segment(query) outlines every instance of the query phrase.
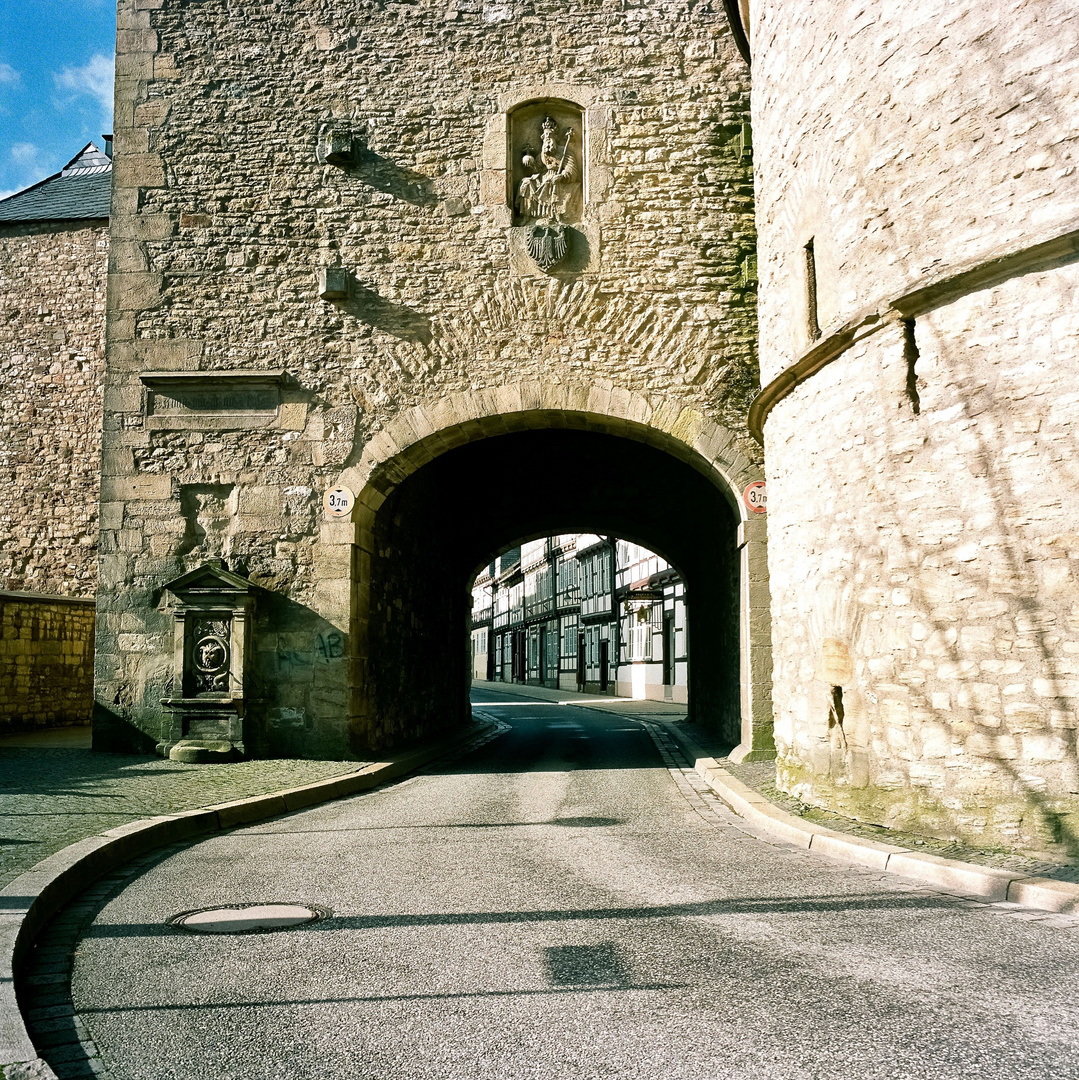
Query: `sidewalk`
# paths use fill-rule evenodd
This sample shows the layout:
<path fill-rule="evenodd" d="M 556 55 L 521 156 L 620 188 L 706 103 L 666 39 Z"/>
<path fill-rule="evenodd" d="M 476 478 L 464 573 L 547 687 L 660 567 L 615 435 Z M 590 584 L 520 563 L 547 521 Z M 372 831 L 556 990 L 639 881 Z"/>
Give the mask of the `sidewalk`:
<path fill-rule="evenodd" d="M 688 722 L 686 706 L 652 701 L 631 701 L 497 682 L 473 681 L 475 694 L 485 690 L 592 708 L 640 720 L 658 721 L 671 731 L 690 761 L 702 757 L 714 758 L 719 768 L 761 796 L 776 808 L 811 826 L 818 826 L 875 843 L 910 849 L 919 853 L 1056 881 L 1079 883 L 1079 862 L 1073 860 L 1045 861 L 1007 850 L 975 847 L 933 837 L 894 830 L 853 819 L 802 802 L 775 788 L 775 762 L 761 761 L 735 764 L 723 755 L 725 748 L 713 733 L 697 724 Z"/>
<path fill-rule="evenodd" d="M 281 760 L 255 760 L 220 764 L 188 765 L 153 756 L 94 753 L 89 748 L 86 728 L 75 727 L 0 737 L 0 888 L 34 864 L 74 842 L 136 820 L 269 793 L 361 770 L 365 762 Z"/>

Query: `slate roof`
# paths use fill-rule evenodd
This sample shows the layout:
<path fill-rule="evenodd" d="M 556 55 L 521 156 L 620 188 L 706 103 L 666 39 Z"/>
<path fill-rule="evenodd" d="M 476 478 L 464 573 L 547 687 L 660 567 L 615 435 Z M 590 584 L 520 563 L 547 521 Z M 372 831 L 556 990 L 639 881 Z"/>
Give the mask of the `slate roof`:
<path fill-rule="evenodd" d="M 22 221 L 58 221 L 109 218 L 110 208 L 112 160 L 91 141 L 61 171 L 18 193 L 0 201 L 0 223 Z"/>

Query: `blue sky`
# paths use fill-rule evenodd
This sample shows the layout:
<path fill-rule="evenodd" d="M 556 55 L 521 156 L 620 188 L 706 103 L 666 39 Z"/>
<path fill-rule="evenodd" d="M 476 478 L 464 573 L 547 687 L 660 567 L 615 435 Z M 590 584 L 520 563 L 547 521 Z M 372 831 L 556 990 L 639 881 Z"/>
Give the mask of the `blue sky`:
<path fill-rule="evenodd" d="M 111 132 L 113 62 L 115 39 L 115 0 L 0 0 L 0 198 L 58 171 L 90 140 L 103 148 L 102 134 Z"/>

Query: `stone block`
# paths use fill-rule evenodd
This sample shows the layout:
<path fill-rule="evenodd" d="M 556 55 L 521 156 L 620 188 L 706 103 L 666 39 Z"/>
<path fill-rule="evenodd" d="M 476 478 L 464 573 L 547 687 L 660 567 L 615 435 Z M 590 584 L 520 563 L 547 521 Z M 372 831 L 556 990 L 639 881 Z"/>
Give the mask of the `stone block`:
<path fill-rule="evenodd" d="M 1009 884 L 1007 898 L 1011 902 L 1042 910 L 1071 913 L 1079 912 L 1079 884 L 1042 878 L 1029 877 L 1014 880 Z"/>
<path fill-rule="evenodd" d="M 139 29 L 121 28 L 117 30 L 116 48 L 117 54 L 156 53 L 159 46 L 158 33 L 150 29 Z"/>
<path fill-rule="evenodd" d="M 146 272 L 150 269 L 147 253 L 144 246 L 136 241 L 121 239 L 114 239 L 110 246 L 110 270 L 115 273 Z"/>
<path fill-rule="evenodd" d="M 905 852 L 904 848 L 845 834 L 825 831 L 813 834 L 809 850 L 850 863 L 866 866 L 878 870 L 886 870 L 890 856 Z"/>
<path fill-rule="evenodd" d="M 144 408 L 144 392 L 141 385 L 127 386 L 107 386 L 104 391 L 104 405 L 110 412 L 117 413 L 140 414 Z M 128 449 L 126 459 L 128 472 L 133 468 L 133 459 Z"/>
<path fill-rule="evenodd" d="M 109 298 L 110 307 L 116 311 L 143 311 L 157 306 L 161 301 L 161 275 L 156 273 L 128 273 L 111 278 Z"/>
<path fill-rule="evenodd" d="M 158 54 L 153 61 L 153 79 L 163 81 L 174 81 L 182 78 L 183 72 L 177 64 L 175 56 L 168 54 Z"/>
<path fill-rule="evenodd" d="M 136 153 L 117 158 L 114 163 L 114 183 L 118 186 L 133 188 L 158 188 L 166 186 L 166 177 L 163 159 L 157 153 Z M 116 59 L 119 66 L 121 57 Z"/>
<path fill-rule="evenodd" d="M 287 809 L 283 793 L 274 794 L 254 797 L 211 806 L 205 809 L 215 811 L 220 829 L 227 829 L 258 821 L 284 813 Z"/>
<path fill-rule="evenodd" d="M 925 854 L 908 853 L 889 856 L 887 869 L 891 872 L 930 883 L 939 887 L 966 895 L 979 897 L 989 902 L 999 902 L 1007 899 L 1010 884 L 1022 875 L 1015 873 L 979 866 Z"/>
<path fill-rule="evenodd" d="M 484 204 L 495 206 L 505 205 L 508 198 L 508 188 L 507 173 L 505 169 L 492 168 L 483 170 L 480 175 L 480 198 Z"/>
<path fill-rule="evenodd" d="M 117 99 L 119 100 L 124 89 L 119 85 L 123 79 L 134 82 L 150 81 L 153 77 L 153 71 L 154 63 L 152 54 L 142 53 L 131 53 L 129 54 L 117 54 L 115 62 L 115 74 L 117 81 Z M 129 101 L 134 101 L 133 88 L 124 98 Z"/>
<path fill-rule="evenodd" d="M 107 476 L 102 478 L 102 500 L 107 501 L 130 502 L 146 500 L 166 500 L 171 497 L 172 485 L 170 476 L 159 474 L 137 474 L 133 476 Z"/>
<path fill-rule="evenodd" d="M 135 128 L 121 128 L 114 136 L 114 154 L 140 154 L 149 152 L 149 134 L 147 129 L 141 127 Z"/>
<path fill-rule="evenodd" d="M 104 502 L 100 505 L 98 522 L 100 529 L 116 530 L 122 527 L 124 511 L 124 503 L 119 501 Z"/>

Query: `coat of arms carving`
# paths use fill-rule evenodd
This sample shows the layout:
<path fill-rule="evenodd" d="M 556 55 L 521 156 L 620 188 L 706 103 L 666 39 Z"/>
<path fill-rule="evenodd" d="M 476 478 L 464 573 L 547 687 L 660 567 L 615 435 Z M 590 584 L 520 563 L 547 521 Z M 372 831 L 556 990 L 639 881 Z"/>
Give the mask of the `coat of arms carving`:
<path fill-rule="evenodd" d="M 534 262 L 545 271 L 563 260 L 570 249 L 570 232 L 566 226 L 566 218 L 577 216 L 581 199 L 582 185 L 580 158 L 575 143 L 578 131 L 571 125 L 561 125 L 550 115 L 545 115 L 540 126 L 540 145 L 538 153 L 532 145 L 523 145 L 520 160 L 523 174 L 516 191 L 515 209 L 519 219 L 528 229 L 526 236 L 527 249 Z"/>
<path fill-rule="evenodd" d="M 527 235 L 527 249 L 531 257 L 541 269 L 546 270 L 560 261 L 565 257 L 568 248 L 566 232 L 566 226 L 560 223 L 552 222 L 548 223 L 538 223 L 530 228 Z"/>

